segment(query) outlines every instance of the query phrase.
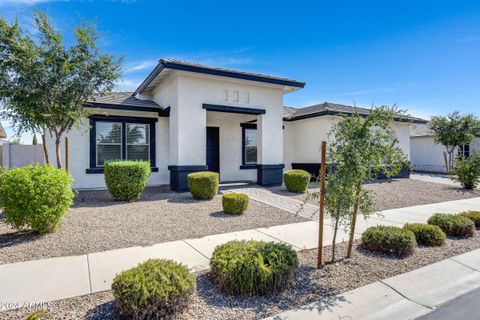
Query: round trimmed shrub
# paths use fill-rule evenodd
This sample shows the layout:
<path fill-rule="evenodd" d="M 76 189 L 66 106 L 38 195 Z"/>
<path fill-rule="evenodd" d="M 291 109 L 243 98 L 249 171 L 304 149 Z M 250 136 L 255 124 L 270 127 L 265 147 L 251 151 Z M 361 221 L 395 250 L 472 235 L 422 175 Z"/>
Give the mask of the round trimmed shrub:
<path fill-rule="evenodd" d="M 119 160 L 117 161 L 107 161 L 104 166 L 104 176 L 106 185 L 109 192 L 115 200 L 126 201 L 133 201 L 139 199 L 148 182 L 151 172 L 150 163 L 147 161 L 129 161 Z"/>
<path fill-rule="evenodd" d="M 248 207 L 249 199 L 248 195 L 244 194 L 236 194 L 230 193 L 232 194 L 227 194 L 223 195 L 222 200 L 222 204 L 224 213 L 231 214 L 242 214 L 246 211 Z"/>
<path fill-rule="evenodd" d="M 429 224 L 438 226 L 445 232 L 447 236 L 458 237 L 472 237 L 474 234 L 475 226 L 473 221 L 463 216 L 447 214 L 437 213 L 430 217 L 427 222 Z"/>
<path fill-rule="evenodd" d="M 117 310 L 120 316 L 130 319 L 163 319 L 174 315 L 181 312 L 188 307 L 195 289 L 196 282 L 195 278 L 186 267 L 174 261 L 170 260 L 149 259 L 136 267 L 122 272 L 115 277 L 112 284 L 112 289 L 116 300 Z"/>
<path fill-rule="evenodd" d="M 0 174 L 0 203 L 6 218 L 5 222 L 9 225 L 18 230 L 26 227 L 43 234 L 53 232 L 60 226 L 62 218 L 66 214 L 73 203 L 74 193 L 71 187 L 73 180 L 71 176 L 62 169 L 57 169 L 50 166 L 40 166 L 36 164 L 23 167 L 10 169 L 6 170 Z"/>
<path fill-rule="evenodd" d="M 289 170 L 284 173 L 283 178 L 284 176 L 284 182 L 286 187 L 289 192 L 302 193 L 306 192 L 308 186 L 311 179 L 311 174 L 304 170 Z"/>
<path fill-rule="evenodd" d="M 401 257 L 409 255 L 413 253 L 416 242 L 414 233 L 408 230 L 392 226 L 374 226 L 367 229 L 362 235 L 362 246 L 366 249 L 373 252 L 378 252 L 388 254 L 393 254 Z"/>
<path fill-rule="evenodd" d="M 218 192 L 219 182 L 219 174 L 216 172 L 203 171 L 205 172 L 197 172 L 188 174 L 188 187 L 193 197 L 194 198 L 200 200 L 209 200 L 213 199 Z"/>
<path fill-rule="evenodd" d="M 441 228 L 435 225 L 424 224 L 416 223 L 410 224 L 405 224 L 403 228 L 410 231 L 414 233 L 417 243 L 422 245 L 429 246 L 440 246 L 444 244 L 446 239 L 446 235 Z"/>
<path fill-rule="evenodd" d="M 257 294 L 261 295 L 279 291 L 288 286 L 295 276 L 298 266 L 298 262 L 297 253 L 288 245 L 282 243 L 278 243 L 258 241 L 250 240 L 252 241 L 233 241 L 217 246 L 214 251 L 210 263 L 212 274 L 212 278 L 217 285 L 227 294 L 242 296 L 249 296 Z"/>
<path fill-rule="evenodd" d="M 459 214 L 459 216 L 465 217 L 473 221 L 477 229 L 480 229 L 480 211 L 467 211 Z"/>

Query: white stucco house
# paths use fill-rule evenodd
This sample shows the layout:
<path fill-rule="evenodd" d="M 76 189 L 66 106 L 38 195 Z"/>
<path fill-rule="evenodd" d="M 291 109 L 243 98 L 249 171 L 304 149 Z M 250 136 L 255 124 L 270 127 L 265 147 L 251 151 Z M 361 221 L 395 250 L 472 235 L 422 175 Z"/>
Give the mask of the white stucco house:
<path fill-rule="evenodd" d="M 283 101 L 284 95 L 304 87 L 306 83 L 284 78 L 212 67 L 176 60 L 161 59 L 154 69 L 134 92 L 119 92 L 106 96 L 96 97 L 87 102 L 92 114 L 79 128 L 68 133 L 70 154 L 69 159 L 70 171 L 75 180 L 74 188 L 104 188 L 103 165 L 108 159 L 142 159 L 150 161 L 152 168 L 149 186 L 169 184 L 172 190 L 183 191 L 187 189 L 187 175 L 191 172 L 206 170 L 219 172 L 221 181 L 252 181 L 264 186 L 281 185 L 283 169 L 304 168 L 315 174 L 320 166 L 320 145 L 335 122 L 339 121 L 340 114 L 356 112 L 366 115 L 370 110 L 329 103 L 325 103 L 300 109 L 285 107 Z M 403 151 L 410 156 L 409 124 L 399 119 L 394 124 Z M 48 140 L 49 152 L 54 155 L 54 143 Z M 425 122 L 420 119 L 413 119 L 420 124 Z M 409 172 L 402 172 L 405 177 Z"/>
<path fill-rule="evenodd" d="M 442 145 L 435 142 L 434 137 L 434 133 L 428 128 L 428 124 L 416 124 L 411 127 L 411 136 L 410 140 L 411 150 L 411 163 L 414 170 L 420 172 L 447 173 L 445 162 L 444 152 L 446 152 L 446 148 Z M 468 156 L 473 153 L 480 153 L 480 137 L 477 137 L 469 144 L 455 150 L 455 155 L 463 154 L 464 156 Z"/>

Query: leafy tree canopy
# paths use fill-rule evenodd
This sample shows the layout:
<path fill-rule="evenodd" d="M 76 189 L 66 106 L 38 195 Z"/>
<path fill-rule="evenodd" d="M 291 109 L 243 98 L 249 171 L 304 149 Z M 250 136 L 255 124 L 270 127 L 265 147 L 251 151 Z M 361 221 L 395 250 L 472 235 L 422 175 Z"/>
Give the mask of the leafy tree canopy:
<path fill-rule="evenodd" d="M 55 137 L 57 148 L 57 166 L 61 167 L 60 149 L 59 148 L 62 135 L 69 130 L 87 115 L 84 103 L 93 93 L 107 93 L 112 89 L 116 80 L 120 77 L 121 59 L 115 60 L 113 56 L 102 53 L 97 45 L 98 35 L 94 25 L 84 22 L 75 28 L 75 42 L 67 47 L 60 32 L 53 27 L 44 12 L 38 11 L 34 15 L 35 28 L 38 32 L 32 34 L 22 29 L 17 20 L 10 24 L 0 16 L 0 93 L 1 105 L 0 116 L 11 121 L 17 134 L 30 131 L 42 133 L 49 132 Z"/>

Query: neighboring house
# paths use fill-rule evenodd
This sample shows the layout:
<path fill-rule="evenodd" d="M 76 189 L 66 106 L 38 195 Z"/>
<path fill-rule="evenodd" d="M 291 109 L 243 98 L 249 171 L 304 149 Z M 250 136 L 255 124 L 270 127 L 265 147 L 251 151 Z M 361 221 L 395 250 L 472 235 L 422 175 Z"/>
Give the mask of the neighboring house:
<path fill-rule="evenodd" d="M 333 125 L 340 120 L 340 114 L 356 112 L 366 115 L 370 110 L 327 103 L 300 109 L 284 107 L 282 95 L 305 87 L 305 83 L 284 78 L 211 67 L 175 60 L 162 60 L 134 92 L 118 92 L 107 96 L 95 97 L 88 102 L 92 114 L 83 124 L 83 128 L 68 133 L 70 154 L 69 169 L 75 180 L 74 188 L 104 188 L 103 165 L 109 159 L 138 159 L 149 160 L 152 166 L 152 174 L 148 185 L 170 184 L 172 190 L 183 191 L 187 189 L 187 175 L 194 171 L 207 170 L 220 172 L 220 181 L 254 181 L 263 186 L 280 185 L 284 168 L 301 167 L 314 172 L 318 171 L 320 160 L 320 145 Z M 409 134 L 409 124 L 399 119 L 394 126 L 405 154 L 410 155 Z M 54 155 L 54 143 L 50 138 L 47 143 L 50 153 Z M 424 123 L 420 118 L 413 121 Z"/>
<path fill-rule="evenodd" d="M 447 173 L 444 153 L 446 149 L 443 145 L 435 143 L 434 138 L 434 133 L 429 129 L 427 124 L 417 124 L 411 128 L 410 138 L 411 152 L 411 163 L 415 171 L 439 173 Z M 462 154 L 465 156 L 469 156 L 472 152 L 480 152 L 480 137 L 476 137 L 473 142 L 455 150 L 455 155 Z"/>

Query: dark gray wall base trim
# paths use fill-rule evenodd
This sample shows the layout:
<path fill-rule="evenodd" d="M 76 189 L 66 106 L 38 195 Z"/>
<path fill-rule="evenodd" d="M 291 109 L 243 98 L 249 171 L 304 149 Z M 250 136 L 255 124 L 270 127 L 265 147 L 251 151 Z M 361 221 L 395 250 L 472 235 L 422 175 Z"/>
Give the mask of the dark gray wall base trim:
<path fill-rule="evenodd" d="M 297 169 L 304 170 L 308 172 L 312 175 L 312 178 L 318 178 L 321 165 L 320 163 L 291 163 L 292 169 Z M 409 178 L 410 176 L 410 169 L 406 166 L 404 166 L 398 174 L 391 178 Z M 381 173 L 377 175 L 377 179 L 387 179 L 387 177 L 382 173 Z"/>
<path fill-rule="evenodd" d="M 248 170 L 257 169 L 257 165 L 255 164 L 245 164 L 247 165 L 242 165 L 240 166 L 240 170 Z"/>
<path fill-rule="evenodd" d="M 278 186 L 282 184 L 283 180 L 283 172 L 284 164 L 257 164 L 257 184 L 267 187 L 274 186 Z"/>
<path fill-rule="evenodd" d="M 308 172 L 312 175 L 312 179 L 316 178 L 319 176 L 320 168 L 321 167 L 320 163 L 292 163 L 291 165 L 292 169 L 300 170 L 304 170 Z"/>
<path fill-rule="evenodd" d="M 205 165 L 184 165 L 186 166 L 178 165 L 171 165 L 167 167 L 170 172 L 170 187 L 173 191 L 180 192 L 188 191 L 188 182 L 187 177 L 189 173 L 208 170 L 208 167 Z"/>
<path fill-rule="evenodd" d="M 86 174 L 103 174 L 104 172 L 104 168 L 102 167 L 98 167 L 94 168 L 87 168 L 86 170 Z M 151 172 L 158 172 L 158 167 L 152 167 L 151 170 Z"/>

